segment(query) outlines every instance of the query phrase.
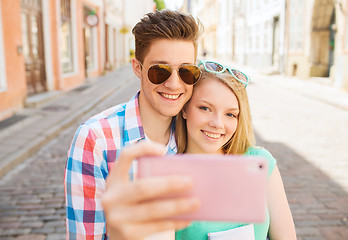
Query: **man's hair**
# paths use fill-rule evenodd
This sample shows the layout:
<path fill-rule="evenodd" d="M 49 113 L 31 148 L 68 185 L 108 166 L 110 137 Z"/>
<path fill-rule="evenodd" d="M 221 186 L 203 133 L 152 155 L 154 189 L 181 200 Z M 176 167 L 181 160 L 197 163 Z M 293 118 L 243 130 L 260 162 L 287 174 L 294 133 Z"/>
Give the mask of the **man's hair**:
<path fill-rule="evenodd" d="M 255 140 L 254 133 L 252 125 L 250 109 L 246 89 L 243 84 L 238 81 L 227 71 L 221 74 L 208 72 L 203 68 L 201 67 L 202 74 L 200 79 L 198 83 L 194 86 L 193 94 L 202 82 L 206 81 L 210 81 L 210 79 L 217 79 L 223 83 L 230 88 L 235 95 L 238 101 L 239 108 L 238 123 L 236 131 L 228 142 L 223 145 L 222 149 L 225 154 L 244 154 L 251 147 L 255 145 Z M 187 131 L 186 120 L 184 119 L 181 111 L 176 117 L 176 129 L 175 134 L 178 152 L 179 153 L 183 153 L 186 151 L 187 143 Z"/>
<path fill-rule="evenodd" d="M 143 63 L 145 57 L 148 52 L 151 45 L 155 40 L 166 39 L 173 40 L 177 40 L 192 41 L 194 45 L 195 53 L 195 59 L 197 55 L 197 42 L 200 35 L 203 29 L 203 26 L 199 20 L 195 20 L 191 15 L 187 15 L 177 11 L 163 10 L 152 13 L 147 14 L 133 27 L 132 32 L 135 37 L 135 56 L 139 61 Z"/>

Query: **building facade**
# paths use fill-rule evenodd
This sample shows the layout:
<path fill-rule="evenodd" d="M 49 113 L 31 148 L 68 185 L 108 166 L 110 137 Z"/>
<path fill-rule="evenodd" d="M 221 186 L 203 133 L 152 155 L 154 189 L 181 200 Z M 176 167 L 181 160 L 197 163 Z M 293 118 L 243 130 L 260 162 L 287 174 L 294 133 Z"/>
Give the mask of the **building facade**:
<path fill-rule="evenodd" d="M 285 56 L 285 0 L 235 0 L 231 1 L 227 0 L 206 0 L 202 1 L 194 0 L 192 13 L 201 20 L 204 25 L 205 29 L 201 48 L 206 52 L 208 56 L 247 65 L 253 67 L 272 68 L 277 71 L 283 71 Z"/>
<path fill-rule="evenodd" d="M 207 55 L 211 57 L 217 57 L 217 48 L 216 50 L 217 42 L 217 33 L 218 11 L 218 0 L 192 0 L 191 5 L 192 3 L 192 15 L 196 17 L 201 21 L 204 26 L 204 31 L 202 36 L 198 45 L 198 51 L 199 55 Z M 188 2 L 184 2 L 184 8 L 188 10 Z"/>
<path fill-rule="evenodd" d="M 199 55 L 209 56 L 211 58 L 227 59 L 231 59 L 233 52 L 233 37 L 232 33 L 233 29 L 233 14 L 231 14 L 233 7 L 232 1 L 226 0 L 191 0 L 186 2 L 185 0 L 182 8 L 186 11 L 191 11 L 193 16 L 197 17 L 201 21 L 204 26 L 204 30 L 203 35 L 198 46 Z"/>
<path fill-rule="evenodd" d="M 131 28 L 145 13 L 154 11 L 154 4 L 152 0 L 141 1 L 131 0 L 49 0 L 0 0 L 0 120 L 7 118 L 24 107 L 27 99 L 33 96 L 60 91 L 67 91 L 87 82 L 85 78 L 99 76 L 129 61 L 132 46 L 130 42 L 132 39 Z M 140 5 L 135 15 L 133 8 L 136 4 Z M 129 15 L 134 17 L 129 20 Z"/>
<path fill-rule="evenodd" d="M 326 77 L 334 85 L 340 88 L 348 89 L 348 50 L 348 0 L 231 0 L 192 0 L 192 14 L 201 19 L 205 27 L 205 32 L 200 44 L 201 52 L 206 52 L 209 57 L 229 60 L 239 64 L 262 69 L 267 72 L 278 72 L 303 78 L 316 77 Z"/>
<path fill-rule="evenodd" d="M 287 14 L 288 46 L 288 57 L 286 67 L 286 73 L 290 75 L 299 76 L 304 78 L 311 77 L 330 77 L 332 84 L 340 88 L 348 89 L 348 1 L 346 0 L 310 0 L 306 1 L 294 0 L 287 1 Z"/>
<path fill-rule="evenodd" d="M 253 0 L 243 1 L 237 0 L 235 3 L 235 7 L 242 10 L 242 16 L 237 20 L 241 20 L 241 23 L 236 22 L 238 27 L 235 30 L 235 35 L 237 39 L 239 35 L 244 35 L 244 61 L 240 62 L 242 52 L 238 50 L 238 44 L 235 46 L 237 54 L 235 60 L 239 63 L 244 63 L 249 66 L 254 67 L 268 69 L 277 72 L 283 72 L 285 56 L 285 0 Z"/>

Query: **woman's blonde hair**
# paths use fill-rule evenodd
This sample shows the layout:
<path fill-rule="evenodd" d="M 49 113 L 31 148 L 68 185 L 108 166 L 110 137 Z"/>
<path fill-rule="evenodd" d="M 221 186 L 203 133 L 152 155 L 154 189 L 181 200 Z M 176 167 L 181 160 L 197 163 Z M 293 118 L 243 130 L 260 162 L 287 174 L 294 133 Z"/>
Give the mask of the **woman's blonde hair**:
<path fill-rule="evenodd" d="M 208 72 L 203 68 L 201 68 L 202 74 L 200 81 L 194 86 L 193 95 L 197 86 L 210 79 L 218 79 L 223 83 L 230 88 L 235 95 L 238 101 L 239 107 L 238 124 L 235 132 L 231 138 L 222 148 L 225 154 L 243 154 L 247 151 L 249 147 L 255 145 L 255 138 L 253 129 L 252 125 L 250 109 L 246 89 L 243 84 L 238 81 L 227 71 L 223 73 L 214 73 Z M 186 120 L 184 119 L 181 111 L 176 117 L 176 128 L 175 133 L 178 153 L 183 153 L 186 151 L 187 143 L 187 131 Z"/>

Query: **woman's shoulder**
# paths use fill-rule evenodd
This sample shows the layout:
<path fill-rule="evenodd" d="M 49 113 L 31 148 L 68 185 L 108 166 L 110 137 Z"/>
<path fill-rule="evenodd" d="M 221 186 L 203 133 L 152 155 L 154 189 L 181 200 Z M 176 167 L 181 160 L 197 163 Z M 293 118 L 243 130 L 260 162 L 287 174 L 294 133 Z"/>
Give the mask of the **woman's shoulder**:
<path fill-rule="evenodd" d="M 266 149 L 264 147 L 258 146 L 250 146 L 245 154 L 248 155 L 254 155 L 258 156 L 271 157 L 273 158 L 272 154 Z"/>
<path fill-rule="evenodd" d="M 276 164 L 276 160 L 273 156 L 268 150 L 263 147 L 257 146 L 251 146 L 247 151 L 245 154 L 245 155 L 252 156 L 256 156 L 264 158 L 267 162 L 268 166 L 268 174 L 269 176 L 272 172 Z"/>

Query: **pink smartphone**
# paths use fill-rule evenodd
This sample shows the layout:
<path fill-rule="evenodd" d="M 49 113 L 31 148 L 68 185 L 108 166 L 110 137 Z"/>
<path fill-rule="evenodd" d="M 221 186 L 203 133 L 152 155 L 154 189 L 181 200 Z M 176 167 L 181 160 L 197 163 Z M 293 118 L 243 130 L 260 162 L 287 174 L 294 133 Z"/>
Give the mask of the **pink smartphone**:
<path fill-rule="evenodd" d="M 212 155 L 179 154 L 160 157 L 145 157 L 138 159 L 138 165 L 137 178 L 143 178 L 151 176 L 182 175 L 187 175 L 191 176 L 194 182 L 193 189 L 183 194 L 165 197 L 197 196 L 201 202 L 201 207 L 195 212 L 174 217 L 176 219 L 214 221 L 224 221 L 254 223 L 265 221 L 266 203 L 267 165 L 264 159 L 257 157 L 229 155 Z"/>

